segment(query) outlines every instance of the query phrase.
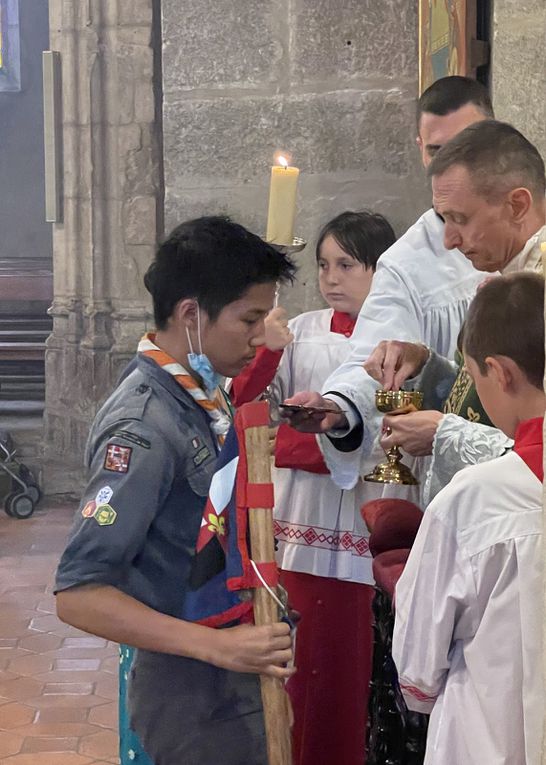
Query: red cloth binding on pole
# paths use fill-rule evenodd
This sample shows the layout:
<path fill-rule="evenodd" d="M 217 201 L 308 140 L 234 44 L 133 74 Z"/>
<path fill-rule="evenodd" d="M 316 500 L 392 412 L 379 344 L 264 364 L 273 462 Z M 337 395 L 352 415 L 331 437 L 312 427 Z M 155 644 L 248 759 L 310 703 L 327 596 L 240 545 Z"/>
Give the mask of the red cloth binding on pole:
<path fill-rule="evenodd" d="M 240 427 L 244 430 L 252 427 L 269 426 L 270 422 L 269 411 L 269 406 L 267 402 L 263 401 L 247 403 L 239 409 L 237 411 Z"/>
<path fill-rule="evenodd" d="M 274 504 L 274 488 L 272 483 L 256 484 L 249 484 L 246 485 L 245 496 L 245 505 L 248 509 L 253 508 L 273 508 Z"/>
<path fill-rule="evenodd" d="M 254 561 L 255 564 L 266 584 L 271 588 L 275 588 L 279 581 L 279 571 L 276 562 L 258 562 Z M 251 571 L 250 578 L 252 589 L 260 588 L 264 586 L 262 582 L 254 571 Z"/>

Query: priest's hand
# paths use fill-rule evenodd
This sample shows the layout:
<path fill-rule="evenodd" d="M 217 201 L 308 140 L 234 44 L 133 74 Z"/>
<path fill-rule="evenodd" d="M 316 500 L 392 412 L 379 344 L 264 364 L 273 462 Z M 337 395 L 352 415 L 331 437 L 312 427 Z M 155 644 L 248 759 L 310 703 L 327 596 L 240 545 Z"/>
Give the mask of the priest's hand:
<path fill-rule="evenodd" d="M 209 650 L 205 660 L 214 665 L 235 672 L 263 674 L 285 680 L 296 672 L 295 667 L 285 666 L 293 657 L 292 640 L 288 624 L 281 622 L 271 624 L 258 626 L 245 624 L 223 629 L 211 629 Z"/>
<path fill-rule="evenodd" d="M 408 378 L 414 377 L 421 372 L 429 356 L 429 349 L 421 344 L 390 340 L 379 343 L 369 356 L 363 365 L 364 369 L 374 380 L 378 381 L 384 390 L 398 390 Z"/>
<path fill-rule="evenodd" d="M 314 433 L 325 433 L 333 429 L 344 428 L 348 426 L 347 418 L 336 402 L 322 396 L 317 392 L 306 391 L 297 393 L 282 403 L 288 405 L 305 406 L 305 410 L 280 409 L 282 417 L 287 420 L 290 426 L 301 432 Z"/>
<path fill-rule="evenodd" d="M 385 416 L 383 420 L 383 430 L 384 434 L 379 442 L 385 451 L 396 445 L 409 454 L 415 456 L 423 456 L 432 454 L 432 447 L 437 428 L 444 415 L 440 412 L 435 410 L 416 411 L 407 413 L 403 409 L 398 412 L 393 412 Z"/>
<path fill-rule="evenodd" d="M 287 314 L 284 308 L 279 306 L 274 308 L 269 312 L 264 321 L 265 329 L 265 344 L 268 349 L 272 351 L 282 350 L 293 341 L 293 335 L 288 328 L 288 321 Z"/>

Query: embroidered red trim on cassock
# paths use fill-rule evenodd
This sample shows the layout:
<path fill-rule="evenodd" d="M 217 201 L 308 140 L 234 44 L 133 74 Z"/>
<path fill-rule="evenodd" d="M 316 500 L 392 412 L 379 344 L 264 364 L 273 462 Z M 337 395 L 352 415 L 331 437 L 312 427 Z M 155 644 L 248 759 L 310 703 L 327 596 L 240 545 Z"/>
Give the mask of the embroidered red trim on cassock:
<path fill-rule="evenodd" d="M 274 519 L 274 532 L 275 538 L 281 541 L 306 547 L 315 547 L 334 551 L 339 550 L 347 552 L 359 557 L 371 557 L 368 540 L 365 536 L 355 534 L 347 530 L 334 531 L 317 526 L 313 526 L 296 523 L 281 519 Z"/>
<path fill-rule="evenodd" d="M 516 431 L 514 450 L 518 455 L 527 465 L 539 480 L 542 482 L 544 478 L 543 465 L 543 418 L 534 418 L 525 421 L 519 424 Z"/>

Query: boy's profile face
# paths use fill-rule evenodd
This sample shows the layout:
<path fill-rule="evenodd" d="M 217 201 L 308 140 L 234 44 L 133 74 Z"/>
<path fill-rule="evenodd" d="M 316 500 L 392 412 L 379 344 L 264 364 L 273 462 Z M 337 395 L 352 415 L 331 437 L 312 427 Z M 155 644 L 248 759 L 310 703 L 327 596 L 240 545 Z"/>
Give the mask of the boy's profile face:
<path fill-rule="evenodd" d="M 506 393 L 494 368 L 488 367 L 486 374 L 482 373 L 478 365 L 474 359 L 465 353 L 465 367 L 472 378 L 480 401 L 492 423 L 510 437 L 514 437 L 518 423 L 517 418 L 512 410 L 510 395 Z"/>
<path fill-rule="evenodd" d="M 213 322 L 204 314 L 201 327 L 203 352 L 207 355 L 216 372 L 227 377 L 234 377 L 253 360 L 257 348 L 265 343 L 264 318 L 274 305 L 276 282 L 251 285 L 239 299 L 225 306 Z"/>

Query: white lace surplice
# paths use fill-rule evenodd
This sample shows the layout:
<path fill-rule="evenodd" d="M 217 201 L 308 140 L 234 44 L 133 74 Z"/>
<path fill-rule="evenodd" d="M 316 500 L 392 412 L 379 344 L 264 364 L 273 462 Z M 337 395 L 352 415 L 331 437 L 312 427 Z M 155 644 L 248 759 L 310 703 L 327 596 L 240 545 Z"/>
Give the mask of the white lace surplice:
<path fill-rule="evenodd" d="M 370 294 L 363 306 L 351 340 L 351 356 L 329 378 L 323 387 L 323 393 L 335 391 L 347 397 L 357 408 L 364 423 L 364 436 L 360 449 L 347 453 L 339 451 L 327 437 L 320 437 L 320 444 L 334 481 L 343 488 L 352 488 L 370 465 L 370 456 L 378 435 L 382 418 L 375 408 L 375 391 L 379 385 L 364 372 L 362 364 L 381 340 L 393 339 L 424 343 L 443 356 L 453 357 L 459 332 L 471 299 L 483 277 L 458 250 L 445 250 L 443 243 L 443 225 L 433 210 L 429 210 L 380 258 Z M 426 467 L 426 459 L 419 461 L 421 469 Z"/>

